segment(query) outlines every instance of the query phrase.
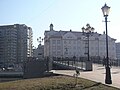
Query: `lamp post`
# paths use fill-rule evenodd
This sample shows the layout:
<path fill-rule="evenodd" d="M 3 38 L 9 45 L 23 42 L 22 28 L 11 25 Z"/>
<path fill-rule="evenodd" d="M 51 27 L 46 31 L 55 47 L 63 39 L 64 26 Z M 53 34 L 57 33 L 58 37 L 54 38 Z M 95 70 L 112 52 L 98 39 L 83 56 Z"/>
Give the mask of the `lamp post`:
<path fill-rule="evenodd" d="M 86 28 L 82 27 L 83 36 L 84 34 L 87 38 L 87 49 L 88 47 L 87 52 L 87 58 L 88 58 L 86 62 L 86 71 L 92 71 L 92 63 L 89 58 L 89 36 L 94 32 L 94 28 L 89 25 L 91 24 L 86 24 Z"/>
<path fill-rule="evenodd" d="M 65 48 L 65 52 L 66 60 L 69 67 L 69 63 L 68 54 L 68 49 L 67 44 Z"/>
<path fill-rule="evenodd" d="M 74 54 L 73 59 L 75 67 L 76 69 L 76 63 L 75 65 L 76 60 L 76 56 Z"/>
<path fill-rule="evenodd" d="M 94 28 L 89 25 L 91 24 L 86 24 L 86 28 L 82 27 L 82 31 L 83 33 L 87 38 L 88 45 L 87 43 L 88 46 L 87 49 L 88 47 L 87 56 L 88 54 L 88 59 L 86 60 L 90 61 L 89 56 L 89 38 L 90 34 L 94 31 Z"/>
<path fill-rule="evenodd" d="M 107 18 L 109 13 L 110 7 L 109 8 L 106 4 L 101 8 L 103 13 L 103 14 L 105 18 L 106 32 L 106 66 L 105 64 L 106 68 L 106 72 L 105 83 L 108 84 L 112 84 L 111 75 L 111 73 L 109 63 L 108 50 L 108 41 L 107 28 L 107 21 L 108 23 Z"/>

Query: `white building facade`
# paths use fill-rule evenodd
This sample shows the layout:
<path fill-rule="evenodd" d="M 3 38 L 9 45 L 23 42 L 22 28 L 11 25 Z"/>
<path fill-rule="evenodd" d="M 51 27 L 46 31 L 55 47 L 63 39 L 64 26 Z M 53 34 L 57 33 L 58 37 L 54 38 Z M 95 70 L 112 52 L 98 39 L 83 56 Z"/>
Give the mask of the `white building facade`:
<path fill-rule="evenodd" d="M 116 58 L 119 59 L 120 59 L 120 42 L 116 43 Z"/>
<path fill-rule="evenodd" d="M 87 57 L 87 54 L 86 54 L 88 50 L 88 48 L 86 48 L 87 44 L 88 44 L 87 41 L 88 41 L 86 36 L 82 34 L 84 33 L 82 32 L 78 32 L 70 30 L 71 31 L 55 31 L 53 28 L 53 24 L 50 24 L 50 30 L 46 31 L 45 30 L 44 36 L 45 34 L 44 41 L 44 57 L 49 57 L 64 58 L 68 57 L 69 58 L 73 58 L 73 56 L 76 56 L 77 58 L 82 57 Z M 91 57 L 95 57 L 100 56 L 98 57 L 102 58 L 106 57 L 106 35 L 104 34 L 99 34 L 96 32 L 94 32 L 90 35 L 89 40 L 89 56 Z M 116 58 L 116 52 L 115 43 L 115 39 L 114 39 L 110 37 L 108 37 L 108 41 L 109 47 L 108 45 L 109 51 L 108 50 L 109 54 L 109 58 L 114 59 Z"/>
<path fill-rule="evenodd" d="M 33 49 L 33 57 L 37 58 L 38 59 L 43 60 L 44 56 L 44 45 L 39 44 L 37 48 Z"/>

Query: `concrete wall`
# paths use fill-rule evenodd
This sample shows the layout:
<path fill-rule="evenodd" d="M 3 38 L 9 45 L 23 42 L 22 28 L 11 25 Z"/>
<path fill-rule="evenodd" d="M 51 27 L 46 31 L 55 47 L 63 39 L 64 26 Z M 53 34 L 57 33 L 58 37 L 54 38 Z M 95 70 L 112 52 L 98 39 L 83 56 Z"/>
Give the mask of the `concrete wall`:
<path fill-rule="evenodd" d="M 41 61 L 37 60 L 39 61 L 36 60 L 34 61 L 29 61 L 24 64 L 24 73 L 23 77 L 26 78 L 32 78 L 39 77 L 43 76 L 43 75 L 46 70 L 46 68 L 45 61 Z"/>

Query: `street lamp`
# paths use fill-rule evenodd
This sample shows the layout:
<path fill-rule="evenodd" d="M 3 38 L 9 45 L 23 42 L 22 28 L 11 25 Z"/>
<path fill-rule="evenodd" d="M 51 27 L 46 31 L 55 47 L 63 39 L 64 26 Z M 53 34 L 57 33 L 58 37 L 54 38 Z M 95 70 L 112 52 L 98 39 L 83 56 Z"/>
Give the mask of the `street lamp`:
<path fill-rule="evenodd" d="M 88 61 L 90 61 L 89 58 L 89 39 L 90 33 L 91 35 L 93 31 L 94 33 L 94 28 L 89 25 L 91 24 L 86 24 L 86 28 L 82 27 L 82 31 L 85 36 L 86 36 L 88 41 L 87 40 L 88 44 L 88 48 L 87 46 L 88 50 L 87 54 L 88 56 Z"/>
<path fill-rule="evenodd" d="M 76 56 L 74 54 L 73 58 L 75 67 L 76 69 L 75 61 L 76 63 Z"/>
<path fill-rule="evenodd" d="M 85 67 L 86 71 L 92 71 L 92 61 L 90 61 L 89 56 L 89 36 L 94 32 L 94 28 L 89 25 L 91 24 L 86 24 L 86 28 L 82 27 L 83 36 L 84 34 L 87 38 L 87 49 L 88 47 L 87 52 L 87 58 L 88 58 L 86 62 L 86 69 Z"/>
<path fill-rule="evenodd" d="M 111 73 L 109 63 L 108 50 L 108 41 L 107 28 L 107 21 L 108 23 L 107 19 L 110 9 L 110 7 L 105 4 L 101 9 L 102 9 L 103 14 L 105 18 L 106 32 L 106 66 L 105 64 L 106 68 L 106 72 L 105 83 L 108 84 L 112 84 L 111 75 Z"/>

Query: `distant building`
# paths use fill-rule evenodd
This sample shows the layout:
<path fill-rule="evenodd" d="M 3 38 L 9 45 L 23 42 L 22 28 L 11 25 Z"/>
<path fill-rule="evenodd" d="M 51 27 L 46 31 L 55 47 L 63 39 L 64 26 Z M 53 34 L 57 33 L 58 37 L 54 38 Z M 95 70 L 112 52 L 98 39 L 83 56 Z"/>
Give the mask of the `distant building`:
<path fill-rule="evenodd" d="M 37 48 L 33 49 L 33 57 L 35 57 L 40 60 L 42 60 L 44 57 L 44 45 L 39 44 Z"/>
<path fill-rule="evenodd" d="M 32 30 L 29 26 L 28 28 L 25 24 L 15 24 L 13 25 L 8 25 L 0 26 L 0 63 L 6 65 L 14 64 L 18 63 L 22 63 L 23 61 L 27 60 L 27 57 L 31 57 L 33 52 L 32 49 L 32 42 L 33 44 L 32 36 L 33 32 L 32 34 Z"/>
<path fill-rule="evenodd" d="M 50 24 L 50 30 L 46 30 L 44 34 L 45 35 L 44 40 L 44 57 L 48 57 L 53 58 L 53 57 L 60 58 L 67 58 L 65 57 L 73 58 L 73 56 L 76 56 L 77 58 L 82 57 L 87 57 L 87 49 L 86 47 L 87 43 L 87 39 L 85 35 L 83 35 L 83 32 L 71 31 L 73 30 L 68 31 L 64 31 L 60 30 L 61 31 L 55 31 L 53 28 L 53 24 Z M 89 41 L 89 53 L 90 57 L 97 57 L 104 58 L 106 55 L 106 37 L 105 33 L 101 34 L 97 33 L 98 32 L 93 32 L 91 36 L 90 34 Z M 109 51 L 109 58 L 114 59 L 116 58 L 116 52 L 115 43 L 116 39 L 114 39 L 108 36 L 108 41 L 109 47 L 108 45 Z"/>
<path fill-rule="evenodd" d="M 120 42 L 116 43 L 116 58 L 119 59 L 120 59 Z"/>

